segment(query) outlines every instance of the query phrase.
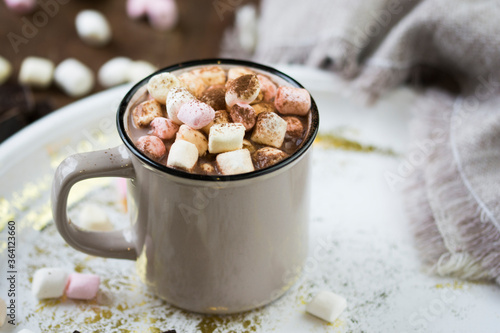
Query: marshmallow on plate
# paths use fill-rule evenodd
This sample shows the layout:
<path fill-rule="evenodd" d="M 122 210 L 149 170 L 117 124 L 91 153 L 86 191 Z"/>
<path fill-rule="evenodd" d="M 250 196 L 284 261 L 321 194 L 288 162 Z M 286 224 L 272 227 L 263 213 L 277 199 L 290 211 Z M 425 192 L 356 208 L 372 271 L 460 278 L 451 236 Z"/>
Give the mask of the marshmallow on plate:
<path fill-rule="evenodd" d="M 112 35 L 110 26 L 107 20 L 103 14 L 95 10 L 84 10 L 79 12 L 76 18 L 75 23 L 77 32 L 80 38 L 87 44 L 91 46 L 103 46 L 109 43 L 111 39 Z"/>
<path fill-rule="evenodd" d="M 287 122 L 275 113 L 271 112 L 263 112 L 258 115 L 257 119 L 251 138 L 252 141 L 277 148 L 281 147 L 284 140 L 287 128 Z"/>
<path fill-rule="evenodd" d="M 98 206 L 94 204 L 86 204 L 82 209 L 79 215 L 79 226 L 85 229 L 93 231 L 109 231 L 113 230 L 113 226 L 110 221 L 105 211 Z"/>
<path fill-rule="evenodd" d="M 27 57 L 22 62 L 19 74 L 19 82 L 26 85 L 31 86 L 38 88 L 47 88 L 52 82 L 54 74 L 54 63 L 48 59 L 36 57 Z"/>
<path fill-rule="evenodd" d="M 288 156 L 287 154 L 279 149 L 270 147 L 264 147 L 259 149 L 253 153 L 253 160 L 257 168 L 262 169 L 273 165 L 277 163 Z"/>
<path fill-rule="evenodd" d="M 98 80 L 100 84 L 104 87 L 110 87 L 118 85 L 127 82 L 128 80 L 127 72 L 132 64 L 132 60 L 128 58 L 124 57 L 116 57 L 111 59 L 101 66 L 98 72 Z"/>
<path fill-rule="evenodd" d="M 251 105 L 241 103 L 237 103 L 231 107 L 230 112 L 230 117 L 234 123 L 240 123 L 244 126 L 247 131 L 253 128 L 256 122 L 256 113 Z"/>
<path fill-rule="evenodd" d="M 209 67 L 204 67 L 200 69 L 196 69 L 191 72 L 200 77 L 204 82 L 208 86 L 215 86 L 219 85 L 223 86 L 226 82 L 226 74 L 224 70 L 219 66 L 207 66 Z"/>
<path fill-rule="evenodd" d="M 180 109 L 183 105 L 189 101 L 196 99 L 187 89 L 183 87 L 178 87 L 180 88 L 175 88 L 171 89 L 167 96 L 166 105 L 168 117 L 173 121 L 179 125 L 183 122 L 179 120 L 177 116 Z"/>
<path fill-rule="evenodd" d="M 5 2 L 8 8 L 18 14 L 27 14 L 31 12 L 36 8 L 37 2 L 36 0 L 5 0 Z"/>
<path fill-rule="evenodd" d="M 147 127 L 155 118 L 165 116 L 160 103 L 153 99 L 149 100 L 143 102 L 136 106 L 132 112 L 134 123 L 137 127 Z"/>
<path fill-rule="evenodd" d="M 150 134 L 154 135 L 164 140 L 173 138 L 179 129 L 179 126 L 170 119 L 162 117 L 155 117 L 150 124 L 152 130 Z"/>
<path fill-rule="evenodd" d="M 185 72 L 179 76 L 179 79 L 184 85 L 195 97 L 199 98 L 203 93 L 207 87 L 203 79 L 194 72 Z"/>
<path fill-rule="evenodd" d="M 161 1 L 150 1 L 147 3 L 146 10 L 151 26 L 156 29 L 161 30 L 168 30 L 174 27 L 178 20 L 178 10 L 176 2 L 173 0 L 163 0 Z"/>
<path fill-rule="evenodd" d="M 184 140 L 176 140 L 172 145 L 170 149 L 167 162 L 167 166 L 172 167 L 183 169 L 189 171 L 194 167 L 198 159 L 199 153 L 197 148 L 195 144 L 188 142 Z"/>
<path fill-rule="evenodd" d="M 245 133 L 245 128 L 242 124 L 234 123 L 223 123 L 214 125 L 210 128 L 209 139 L 209 143 L 208 148 L 210 153 L 219 153 L 231 151 L 241 149 L 243 144 L 243 140 Z"/>
<path fill-rule="evenodd" d="M 219 154 L 216 156 L 216 160 L 217 166 L 220 172 L 224 175 L 231 175 L 244 173 L 254 171 L 254 167 L 252 161 L 250 153 L 247 149 L 241 149 Z"/>
<path fill-rule="evenodd" d="M 278 87 L 267 77 L 263 75 L 259 74 L 257 76 L 259 80 L 260 86 L 264 96 L 263 95 L 263 100 L 267 102 L 271 102 L 270 101 L 275 98 Z"/>
<path fill-rule="evenodd" d="M 71 273 L 68 278 L 68 282 L 67 287 L 65 292 L 67 297 L 72 299 L 89 300 L 95 298 L 99 289 L 100 277 L 96 275 L 92 274 Z"/>
<path fill-rule="evenodd" d="M 301 88 L 289 87 L 281 86 L 283 87 L 278 88 L 275 99 L 275 105 L 277 110 L 282 114 L 290 114 L 303 116 L 307 114 L 311 106 L 311 100 L 309 92 L 305 89 Z"/>
<path fill-rule="evenodd" d="M 136 143 L 136 147 L 149 157 L 153 159 L 159 159 L 166 154 L 166 148 L 162 140 L 156 136 L 146 135 L 148 136 L 143 136 L 138 139 Z"/>
<path fill-rule="evenodd" d="M 205 134 L 209 135 L 210 131 L 210 129 L 213 125 L 218 124 L 229 123 L 230 121 L 228 112 L 224 110 L 217 110 L 219 111 L 215 111 L 215 113 L 213 121 L 209 124 L 202 128 L 202 130 Z"/>
<path fill-rule="evenodd" d="M 204 134 L 201 133 L 201 132 L 186 125 L 181 125 L 178 132 L 177 131 L 176 140 L 183 140 L 195 144 L 198 150 L 199 156 L 203 156 L 206 154 L 208 147 L 208 142 Z"/>
<path fill-rule="evenodd" d="M 142 60 L 137 60 L 139 61 L 133 61 L 130 66 L 126 73 L 128 83 L 129 82 L 134 82 L 134 83 L 143 79 L 157 70 L 157 67 L 150 63 L 146 61 Z M 164 104 L 164 101 L 161 103 Z"/>
<path fill-rule="evenodd" d="M 326 321 L 333 323 L 344 310 L 346 307 L 346 299 L 343 297 L 329 291 L 320 291 L 314 298 L 307 306 L 306 311 L 309 313 Z"/>
<path fill-rule="evenodd" d="M 255 74 L 253 71 L 248 68 L 244 67 L 233 67 L 228 70 L 227 79 L 227 83 L 228 83 L 236 78 L 244 75 Z"/>
<path fill-rule="evenodd" d="M 56 68 L 54 74 L 55 81 L 62 90 L 68 95 L 72 97 L 80 97 L 89 93 L 93 89 L 94 83 L 94 74 L 89 68 L 79 61 L 73 58 L 69 58 L 60 63 Z"/>
<path fill-rule="evenodd" d="M 182 87 L 185 85 L 173 74 L 166 72 L 168 73 L 161 73 L 151 77 L 147 85 L 147 89 L 151 96 L 157 101 L 162 104 L 167 104 L 167 97 L 171 89 Z"/>
<path fill-rule="evenodd" d="M 7 309 L 5 301 L 1 298 L 0 299 L 0 327 L 3 326 L 6 320 Z"/>
<path fill-rule="evenodd" d="M 64 292 L 67 283 L 68 277 L 68 273 L 66 270 L 59 268 L 41 268 L 34 273 L 32 284 L 32 292 L 35 297 L 39 299 L 53 298 L 57 298 L 62 296 Z"/>
<path fill-rule="evenodd" d="M 0 56 L 0 85 L 4 83 L 4 82 L 8 80 L 12 73 L 12 66 L 8 60 L 3 57 Z"/>
<path fill-rule="evenodd" d="M 260 84 L 258 79 L 256 75 L 245 75 L 238 77 L 229 83 L 227 89 L 225 97 L 226 104 L 230 107 L 237 103 L 244 103 L 248 104 L 255 100 L 258 96 L 260 91 Z"/>
<path fill-rule="evenodd" d="M 178 119 L 187 125 L 195 129 L 200 129 L 209 124 L 214 119 L 215 113 L 214 109 L 207 104 L 199 101 L 200 100 L 193 99 L 183 104 L 179 110 L 177 116 Z"/>
<path fill-rule="evenodd" d="M 225 95 L 226 91 L 224 86 L 219 85 L 215 86 L 211 86 L 205 90 L 203 94 L 200 96 L 200 100 L 205 103 L 211 106 L 215 110 L 225 110 L 226 108 Z"/>

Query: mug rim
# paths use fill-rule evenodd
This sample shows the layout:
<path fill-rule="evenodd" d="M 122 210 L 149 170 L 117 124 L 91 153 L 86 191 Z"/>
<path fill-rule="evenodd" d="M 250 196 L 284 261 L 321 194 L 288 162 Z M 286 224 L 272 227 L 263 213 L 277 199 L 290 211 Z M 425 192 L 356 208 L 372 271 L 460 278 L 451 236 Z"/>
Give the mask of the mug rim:
<path fill-rule="evenodd" d="M 304 88 L 300 83 L 291 77 L 284 73 L 271 67 L 250 61 L 225 58 L 213 58 L 209 59 L 195 60 L 183 62 L 163 68 L 151 74 L 135 84 L 126 94 L 121 101 L 117 113 L 117 128 L 121 139 L 127 148 L 142 162 L 156 170 L 178 177 L 192 180 L 215 181 L 232 181 L 241 180 L 258 177 L 272 173 L 292 163 L 300 158 L 309 149 L 317 135 L 319 128 L 319 112 L 316 104 L 311 94 L 311 122 L 309 125 L 309 132 L 299 149 L 293 154 L 279 162 L 269 167 L 256 170 L 246 173 L 231 175 L 207 175 L 192 173 L 168 167 L 149 158 L 135 146 L 125 129 L 124 116 L 131 100 L 138 90 L 144 86 L 148 82 L 150 78 L 158 74 L 201 65 L 239 65 L 262 70 L 279 77 L 288 82 L 293 84 L 297 87 Z"/>

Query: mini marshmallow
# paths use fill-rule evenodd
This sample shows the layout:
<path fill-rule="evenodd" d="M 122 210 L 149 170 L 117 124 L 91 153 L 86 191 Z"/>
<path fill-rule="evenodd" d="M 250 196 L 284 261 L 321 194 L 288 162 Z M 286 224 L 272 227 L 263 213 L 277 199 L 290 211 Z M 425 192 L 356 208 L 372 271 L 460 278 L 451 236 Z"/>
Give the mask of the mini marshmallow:
<path fill-rule="evenodd" d="M 248 104 L 255 100 L 259 94 L 260 90 L 260 84 L 258 79 L 256 75 L 244 75 L 235 79 L 229 83 L 227 89 L 225 98 L 226 104 L 230 107 L 237 103 L 244 103 Z"/>
<path fill-rule="evenodd" d="M 127 71 L 128 71 L 132 63 L 131 59 L 124 57 L 116 57 L 111 59 L 101 66 L 98 72 L 98 80 L 100 84 L 104 87 L 110 87 L 125 83 L 128 81 Z"/>
<path fill-rule="evenodd" d="M 250 140 L 244 139 L 243 142 L 243 148 L 245 149 L 247 149 L 251 152 L 249 153 L 254 153 L 256 150 L 256 148 Z"/>
<path fill-rule="evenodd" d="M 303 116 L 307 114 L 311 106 L 311 100 L 309 92 L 305 89 L 301 88 L 289 87 L 285 87 L 283 86 L 278 89 L 275 99 L 275 106 L 278 111 L 282 114 L 288 114 L 299 115 Z"/>
<path fill-rule="evenodd" d="M 282 143 L 283 143 L 287 128 L 287 122 L 275 113 L 271 112 L 263 112 L 258 115 L 257 119 L 251 138 L 252 141 L 277 148 L 281 147 Z"/>
<path fill-rule="evenodd" d="M 5 301 L 1 298 L 0 299 L 0 326 L 1 328 L 4 324 L 6 320 L 7 308 Z"/>
<path fill-rule="evenodd" d="M 209 163 L 204 163 L 200 165 L 201 170 L 207 174 L 215 174 L 215 168 Z"/>
<path fill-rule="evenodd" d="M 243 140 L 245 133 L 245 128 L 242 124 L 236 123 L 228 123 L 226 124 L 218 124 L 214 125 L 210 128 L 209 139 L 209 144 L 208 148 L 210 153 L 219 153 L 231 151 L 241 149 L 243 144 Z"/>
<path fill-rule="evenodd" d="M 38 88 L 47 88 L 52 83 L 54 72 L 54 66 L 53 62 L 47 59 L 36 57 L 27 57 L 22 62 L 19 74 L 19 82 L 26 85 L 31 86 Z"/>
<path fill-rule="evenodd" d="M 134 108 L 132 116 L 133 116 L 134 124 L 138 127 L 147 127 L 155 118 L 165 116 L 161 106 L 157 101 L 153 99 L 154 100 L 148 100 L 141 103 Z"/>
<path fill-rule="evenodd" d="M 195 129 L 200 129 L 209 124 L 214 119 L 215 113 L 214 109 L 207 104 L 199 101 L 199 100 L 194 99 L 187 102 L 182 105 L 178 112 L 177 117 L 182 122 Z"/>
<path fill-rule="evenodd" d="M 57 298 L 62 296 L 67 283 L 68 277 L 68 273 L 66 270 L 58 268 L 43 268 L 36 271 L 33 277 L 32 288 L 32 292 L 35 297 L 39 299 Z"/>
<path fill-rule="evenodd" d="M 256 6 L 252 4 L 248 4 L 239 8 L 236 13 L 235 18 L 235 25 L 237 33 L 239 43 L 243 50 L 249 53 L 253 52 L 257 43 L 258 30 L 257 25 L 257 13 Z"/>
<path fill-rule="evenodd" d="M 205 103 L 209 105 L 215 110 L 225 110 L 226 108 L 225 95 L 226 91 L 224 87 L 222 86 L 212 86 L 208 88 L 204 91 L 204 93 L 200 96 L 200 100 Z"/>
<path fill-rule="evenodd" d="M 304 128 L 302 122 L 296 117 L 289 116 L 287 117 L 283 117 L 283 118 L 287 123 L 287 129 L 286 134 L 293 137 L 299 137 L 303 134 Z"/>
<path fill-rule="evenodd" d="M 195 98 L 184 86 L 179 88 L 175 88 L 171 89 L 167 96 L 166 103 L 168 116 L 171 120 L 180 125 L 183 123 L 177 116 L 180 109 L 184 104 L 195 99 Z"/>
<path fill-rule="evenodd" d="M 326 321 L 333 323 L 345 309 L 347 304 L 345 298 L 329 291 L 320 291 L 314 298 L 307 306 L 306 311 L 311 314 Z"/>
<path fill-rule="evenodd" d="M 172 145 L 169 153 L 167 162 L 167 166 L 172 167 L 183 169 L 189 171 L 194 167 L 198 159 L 199 153 L 197 148 L 195 144 L 188 142 L 184 140 L 176 140 Z"/>
<path fill-rule="evenodd" d="M 28 14 L 34 10 L 36 8 L 37 2 L 36 0 L 5 0 L 5 2 L 8 8 L 18 14 Z"/>
<path fill-rule="evenodd" d="M 126 6 L 128 16 L 133 19 L 137 19 L 142 17 L 147 14 L 146 13 L 146 12 L 148 5 L 149 0 L 127 0 L 127 8 Z"/>
<path fill-rule="evenodd" d="M 110 231 L 114 229 L 105 211 L 98 206 L 94 204 L 86 204 L 82 209 L 79 215 L 79 226 L 85 229 L 93 231 Z"/>
<path fill-rule="evenodd" d="M 166 148 L 163 142 L 160 138 L 154 136 L 146 135 L 148 136 L 143 136 L 138 139 L 136 143 L 136 147 L 149 157 L 153 159 L 158 160 L 166 154 Z"/>
<path fill-rule="evenodd" d="M 286 153 L 276 148 L 268 147 L 263 148 L 259 149 L 252 155 L 254 163 L 257 168 L 262 169 L 273 165 L 277 163 L 288 156 Z"/>
<path fill-rule="evenodd" d="M 216 156 L 216 160 L 217 166 L 220 172 L 224 175 L 231 175 L 244 173 L 254 171 L 254 167 L 252 161 L 250 153 L 246 148 L 219 154 Z"/>
<path fill-rule="evenodd" d="M 105 16 L 101 13 L 95 10 L 84 10 L 79 12 L 76 18 L 75 23 L 77 32 L 80 38 L 87 44 L 91 46 L 103 46 L 109 43 L 111 39 L 112 35 L 110 26 Z"/>
<path fill-rule="evenodd" d="M 154 135 L 164 140 L 173 138 L 176 134 L 180 127 L 170 119 L 162 117 L 156 117 L 150 124 L 152 130 L 150 134 Z"/>
<path fill-rule="evenodd" d="M 167 104 L 167 96 L 171 89 L 176 88 L 183 87 L 184 85 L 174 74 L 170 73 L 161 73 L 152 77 L 148 82 L 147 87 L 148 91 L 153 98 L 157 101 L 162 104 Z"/>
<path fill-rule="evenodd" d="M 226 74 L 224 70 L 219 66 L 207 66 L 209 67 L 204 67 L 200 69 L 193 70 L 192 73 L 196 75 L 202 79 L 207 86 L 224 86 L 226 82 Z"/>
<path fill-rule="evenodd" d="M 255 74 L 253 71 L 248 68 L 244 67 L 233 67 L 228 70 L 227 79 L 227 83 L 239 77 L 244 75 Z"/>
<path fill-rule="evenodd" d="M 218 124 L 229 123 L 230 121 L 228 112 L 224 110 L 218 110 L 220 111 L 215 111 L 215 115 L 213 121 L 209 124 L 202 128 L 203 132 L 208 135 L 210 133 L 210 129 L 213 125 Z"/>
<path fill-rule="evenodd" d="M 267 102 L 268 102 L 272 101 L 275 97 L 278 89 L 276 85 L 267 77 L 261 74 L 257 75 L 260 85 L 262 93 L 263 91 L 264 96 L 263 100 Z"/>
<path fill-rule="evenodd" d="M 71 273 L 69 276 L 66 291 L 65 293 L 67 297 L 72 299 L 89 300 L 95 298 L 99 289 L 100 277 L 96 275 L 92 274 Z"/>
<path fill-rule="evenodd" d="M 153 73 L 157 70 L 157 67 L 150 63 L 146 61 L 140 60 L 136 61 L 133 61 L 130 66 L 127 72 L 126 71 L 127 80 L 128 82 L 132 82 L 134 83 L 139 81 L 143 79 Z M 164 105 L 164 101 L 159 101 Z"/>
<path fill-rule="evenodd" d="M 181 125 L 178 132 L 177 131 L 176 140 L 183 140 L 195 144 L 198 150 L 199 156 L 203 156 L 206 154 L 208 147 L 208 141 L 205 136 L 201 132 L 190 127 L 186 125 Z"/>
<path fill-rule="evenodd" d="M 276 108 L 275 108 L 273 103 L 267 102 L 260 102 L 262 103 L 254 104 L 252 106 L 257 115 L 263 112 L 276 112 Z"/>
<path fill-rule="evenodd" d="M 259 93 L 255 99 L 251 102 L 250 103 L 251 105 L 259 103 L 263 101 L 264 97 L 264 94 L 261 89 L 259 92 Z"/>
<path fill-rule="evenodd" d="M 159 30 L 167 30 L 171 29 L 175 26 L 178 21 L 178 9 L 175 0 L 163 0 L 161 1 L 148 1 L 146 8 L 146 12 L 149 18 L 149 21 L 152 27 Z"/>
<path fill-rule="evenodd" d="M 56 68 L 54 74 L 55 81 L 62 90 L 68 95 L 72 97 L 80 97 L 89 93 L 94 88 L 94 74 L 89 68 L 79 61 L 73 58 L 69 58 L 60 63 Z"/>
<path fill-rule="evenodd" d="M 190 92 L 196 97 L 199 98 L 203 93 L 207 87 L 207 86 L 201 77 L 196 74 L 192 72 L 187 72 L 180 75 L 179 79 L 184 85 L 188 90 Z"/>
<path fill-rule="evenodd" d="M 247 131 L 253 128 L 256 122 L 256 113 L 253 108 L 253 107 L 247 104 L 237 103 L 231 107 L 229 115 L 234 123 L 240 123 L 244 126 Z"/>
<path fill-rule="evenodd" d="M 0 85 L 7 81 L 10 77 L 12 73 L 12 66 L 10 62 L 6 59 L 5 58 L 0 56 Z"/>

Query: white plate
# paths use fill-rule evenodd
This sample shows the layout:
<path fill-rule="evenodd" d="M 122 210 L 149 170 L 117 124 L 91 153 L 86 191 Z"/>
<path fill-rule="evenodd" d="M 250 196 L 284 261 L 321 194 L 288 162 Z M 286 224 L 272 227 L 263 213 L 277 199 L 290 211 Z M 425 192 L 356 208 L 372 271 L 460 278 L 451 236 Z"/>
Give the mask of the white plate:
<path fill-rule="evenodd" d="M 173 308 L 151 295 L 135 276 L 134 262 L 90 257 L 76 251 L 64 244 L 51 221 L 49 198 L 52 175 L 55 168 L 64 157 L 74 152 L 95 150 L 120 144 L 114 119 L 117 106 L 129 86 L 115 88 L 74 103 L 46 117 L 18 133 L 0 146 L 0 225 L 10 219 L 17 221 L 16 278 L 17 329 L 7 324 L 1 329 L 11 333 L 22 327 L 44 332 L 100 331 L 105 332 L 137 332 L 175 329 L 179 332 L 362 332 L 493 332 L 500 326 L 500 292 L 495 285 L 476 284 L 429 276 L 421 272 L 399 193 L 391 190 L 384 178 L 386 171 L 395 171 L 408 144 L 409 109 L 417 96 L 411 90 L 402 88 L 386 96 L 374 106 L 368 107 L 356 102 L 357 97 L 346 95 L 343 83 L 331 74 L 300 67 L 283 67 L 285 71 L 309 89 L 319 106 L 321 118 L 321 133 L 331 133 L 396 154 L 356 152 L 315 146 L 313 152 L 313 182 L 310 256 L 302 279 L 283 297 L 267 307 L 235 316 L 213 317 L 190 314 Z M 30 294 L 30 278 L 35 270 L 43 266 L 55 266 L 98 274 L 103 278 L 99 298 L 93 302 L 79 302 L 58 300 L 38 302 Z M 70 215 L 77 218 L 80 201 L 101 204 L 117 227 L 126 223 L 114 182 L 109 180 L 86 181 L 72 192 Z M 346 296 L 348 308 L 334 324 L 327 324 L 304 313 L 305 305 L 318 290 L 327 289 Z M 0 233 L 1 278 L 3 282 L 6 274 L 6 230 Z M 1 282 L 0 298 L 7 299 L 7 284 Z M 48 223 L 42 232 L 35 229 Z"/>

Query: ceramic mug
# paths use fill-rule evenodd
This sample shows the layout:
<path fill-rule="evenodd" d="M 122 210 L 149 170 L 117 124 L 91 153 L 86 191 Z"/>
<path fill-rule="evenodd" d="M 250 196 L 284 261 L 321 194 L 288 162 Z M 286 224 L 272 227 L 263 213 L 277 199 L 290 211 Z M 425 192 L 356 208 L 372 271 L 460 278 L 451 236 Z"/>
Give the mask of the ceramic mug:
<path fill-rule="evenodd" d="M 270 167 L 239 175 L 200 175 L 169 168 L 150 159 L 137 149 L 128 134 L 127 116 L 135 102 L 144 95 L 149 78 L 163 71 L 177 74 L 200 67 L 216 64 L 226 69 L 233 66 L 246 66 L 259 73 L 264 73 L 281 85 L 302 87 L 297 81 L 275 69 L 251 62 L 225 59 L 209 59 L 178 64 L 159 71 L 136 84 L 124 97 L 117 113 L 118 132 L 124 144 L 114 148 L 71 156 L 64 160 L 56 171 L 52 193 L 53 214 L 59 232 L 69 245 L 87 254 L 103 257 L 136 260 L 137 271 L 142 281 L 157 295 L 177 307 L 200 313 L 227 314 L 249 310 L 266 304 L 281 296 L 299 277 L 308 252 L 308 227 L 310 199 L 310 148 L 318 131 L 319 115 L 314 99 L 309 114 L 309 127 L 302 144 L 293 155 Z M 128 177 L 127 194 L 128 211 L 131 225 L 127 229 L 108 232 L 84 231 L 67 219 L 67 198 L 72 186 L 82 180 L 96 177 Z"/>

